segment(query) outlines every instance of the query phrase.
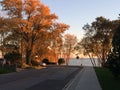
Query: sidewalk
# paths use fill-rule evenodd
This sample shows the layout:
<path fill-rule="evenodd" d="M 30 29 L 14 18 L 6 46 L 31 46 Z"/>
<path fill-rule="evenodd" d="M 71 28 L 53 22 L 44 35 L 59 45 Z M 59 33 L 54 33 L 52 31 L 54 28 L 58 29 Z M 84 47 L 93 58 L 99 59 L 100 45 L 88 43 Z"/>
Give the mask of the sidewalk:
<path fill-rule="evenodd" d="M 83 70 L 80 71 L 77 75 L 70 83 L 65 86 L 67 87 L 62 90 L 102 90 L 102 89 L 98 81 L 97 77 L 93 68 L 94 67 L 84 67 Z"/>

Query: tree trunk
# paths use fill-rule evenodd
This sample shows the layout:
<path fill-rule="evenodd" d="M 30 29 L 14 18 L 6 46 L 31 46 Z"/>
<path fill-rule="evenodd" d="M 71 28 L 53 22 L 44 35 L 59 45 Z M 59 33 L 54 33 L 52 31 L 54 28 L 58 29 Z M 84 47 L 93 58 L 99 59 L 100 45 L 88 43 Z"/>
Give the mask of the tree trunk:
<path fill-rule="evenodd" d="M 102 62 L 101 56 L 98 54 L 97 53 L 98 62 L 98 66 L 101 66 Z"/>
<path fill-rule="evenodd" d="M 93 62 L 90 54 L 88 52 L 88 55 L 93 66 L 94 68 L 94 63 Z"/>
<path fill-rule="evenodd" d="M 105 48 L 103 43 L 102 55 L 102 66 L 104 66 L 105 62 Z"/>
<path fill-rule="evenodd" d="M 31 64 L 31 50 L 27 49 L 26 50 L 26 64 L 32 65 Z"/>
<path fill-rule="evenodd" d="M 94 56 L 92 54 L 92 58 L 94 65 L 95 66 L 96 66 L 96 62 Z"/>
<path fill-rule="evenodd" d="M 31 56 L 33 48 L 34 43 L 33 45 L 34 41 L 34 38 L 32 34 L 31 40 L 30 38 L 28 41 L 28 45 L 26 46 L 29 46 L 25 48 L 27 48 L 26 51 L 26 64 L 32 65 L 31 64 L 31 58 L 32 60 Z"/>

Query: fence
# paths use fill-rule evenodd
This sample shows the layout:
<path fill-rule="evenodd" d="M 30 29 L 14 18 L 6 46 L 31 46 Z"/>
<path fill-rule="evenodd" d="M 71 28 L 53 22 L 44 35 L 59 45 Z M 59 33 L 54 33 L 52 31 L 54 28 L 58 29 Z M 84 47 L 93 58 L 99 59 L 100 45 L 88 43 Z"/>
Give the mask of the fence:
<path fill-rule="evenodd" d="M 4 64 L 0 64 L 0 69 L 1 73 L 4 72 L 2 73 L 7 72 L 15 72 L 16 70 L 16 65 L 12 65 Z"/>

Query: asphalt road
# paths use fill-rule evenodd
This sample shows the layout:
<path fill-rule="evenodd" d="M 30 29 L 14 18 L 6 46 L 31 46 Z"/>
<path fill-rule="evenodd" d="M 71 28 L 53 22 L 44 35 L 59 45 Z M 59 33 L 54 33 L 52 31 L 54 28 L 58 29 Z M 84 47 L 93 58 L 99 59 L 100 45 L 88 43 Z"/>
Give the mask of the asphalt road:
<path fill-rule="evenodd" d="M 74 78 L 77 73 L 81 70 L 81 67 L 72 67 L 68 66 L 70 67 L 64 66 L 49 66 L 49 67 L 37 70 L 36 69 L 21 71 L 22 72 L 12 73 L 10 74 L 0 75 L 0 90 L 62 90 L 68 82 Z"/>

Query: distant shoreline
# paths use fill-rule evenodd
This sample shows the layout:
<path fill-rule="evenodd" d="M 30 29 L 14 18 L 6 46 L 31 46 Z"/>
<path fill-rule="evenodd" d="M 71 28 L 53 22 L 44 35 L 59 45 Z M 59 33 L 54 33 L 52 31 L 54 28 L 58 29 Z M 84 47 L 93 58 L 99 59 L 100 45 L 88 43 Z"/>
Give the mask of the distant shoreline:
<path fill-rule="evenodd" d="M 69 61 L 69 65 L 78 66 L 82 66 L 80 65 L 85 66 L 93 66 L 91 62 L 90 58 L 81 58 L 77 59 L 75 58 L 71 58 Z M 96 65 L 99 66 L 98 60 L 99 59 L 95 58 L 94 57 Z"/>

